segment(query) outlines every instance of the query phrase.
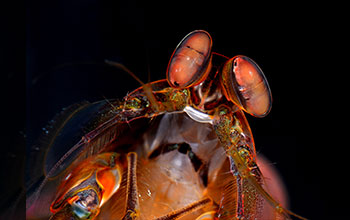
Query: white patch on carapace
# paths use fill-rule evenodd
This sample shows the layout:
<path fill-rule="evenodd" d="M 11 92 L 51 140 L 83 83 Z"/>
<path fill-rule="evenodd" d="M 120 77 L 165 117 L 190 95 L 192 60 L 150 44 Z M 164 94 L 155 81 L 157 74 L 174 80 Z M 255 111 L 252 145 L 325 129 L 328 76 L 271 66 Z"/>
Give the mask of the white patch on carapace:
<path fill-rule="evenodd" d="M 207 123 L 212 124 L 213 122 L 213 117 L 194 108 L 190 106 L 186 106 L 183 111 L 186 112 L 189 117 L 195 121 L 196 121 L 200 123 Z"/>

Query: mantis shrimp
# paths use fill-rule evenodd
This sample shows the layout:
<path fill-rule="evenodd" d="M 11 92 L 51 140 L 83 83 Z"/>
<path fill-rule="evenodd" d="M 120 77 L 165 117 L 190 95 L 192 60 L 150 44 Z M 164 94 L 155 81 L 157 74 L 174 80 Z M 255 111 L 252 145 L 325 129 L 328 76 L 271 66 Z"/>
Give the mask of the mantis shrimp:
<path fill-rule="evenodd" d="M 166 79 L 144 84 L 129 94 L 122 100 L 115 100 L 79 105 L 67 111 L 69 116 L 58 130 L 56 137 L 75 118 L 94 118 L 85 123 L 89 128 L 76 143 L 55 162 L 47 165 L 45 177 L 27 202 L 27 214 L 35 219 L 41 195 L 53 188 L 56 193 L 48 198 L 49 204 L 40 204 L 52 212 L 50 219 L 155 219 L 159 220 L 182 219 L 210 220 L 215 219 L 261 219 L 263 206 L 269 206 L 273 214 L 268 218 L 279 219 L 304 218 L 286 209 L 268 192 L 264 176 L 258 164 L 253 137 L 244 112 L 257 117 L 264 117 L 270 112 L 272 100 L 269 85 L 260 67 L 249 57 L 240 55 L 229 58 L 212 51 L 212 38 L 206 31 L 196 30 L 185 36 L 175 49 L 170 59 L 166 73 Z M 127 71 L 135 78 L 140 81 L 131 71 L 121 64 L 109 61 L 107 63 Z M 95 112 L 96 116 L 87 116 L 89 112 Z M 49 150 L 48 155 L 54 152 Z"/>

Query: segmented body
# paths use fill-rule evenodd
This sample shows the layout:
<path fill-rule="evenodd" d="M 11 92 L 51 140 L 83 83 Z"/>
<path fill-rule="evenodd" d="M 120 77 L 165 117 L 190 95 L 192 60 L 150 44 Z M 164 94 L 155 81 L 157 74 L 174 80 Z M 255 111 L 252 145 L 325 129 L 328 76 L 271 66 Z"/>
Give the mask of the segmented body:
<path fill-rule="evenodd" d="M 143 119 L 151 120 L 162 115 L 177 114 L 185 114 L 195 122 L 207 124 L 216 135 L 217 140 L 229 160 L 230 181 L 228 189 L 223 192 L 221 199 L 214 199 L 215 211 L 211 210 L 204 213 L 196 219 L 255 219 L 262 215 L 262 207 L 265 201 L 271 205 L 276 219 L 284 217 L 288 219 L 290 214 L 300 217 L 282 207 L 264 188 L 264 178 L 257 164 L 256 152 L 250 128 L 242 110 L 258 117 L 266 115 L 270 109 L 271 99 L 266 81 L 260 70 L 255 63 L 248 58 L 240 56 L 230 60 L 221 55 L 210 52 L 211 46 L 211 37 L 204 31 L 195 31 L 186 36 L 173 55 L 168 68 L 168 80 L 161 80 L 144 85 L 129 94 L 121 101 L 110 101 L 99 109 L 100 117 L 95 121 L 92 129 L 59 160 L 52 167 L 41 185 L 42 186 L 55 174 L 64 161 L 72 155 L 77 155 L 69 167 L 76 167 L 86 159 L 105 152 L 115 151 L 115 143 L 121 140 L 132 122 Z M 127 163 L 128 177 L 126 212 L 122 219 L 137 219 L 140 215 L 140 208 L 137 196 L 136 177 L 136 163 Z M 172 63 L 175 57 L 181 66 L 182 53 L 196 57 L 206 56 L 196 63 L 200 67 L 195 67 L 199 72 L 189 76 L 183 77 L 171 72 L 171 68 L 178 68 L 177 64 Z M 169 214 L 157 219 L 178 219 L 177 215 L 181 216 L 189 210 L 204 206 L 212 201 L 203 195 L 203 199 L 173 214 Z M 205 44 L 206 36 L 210 41 L 205 52 L 195 49 L 198 45 L 191 38 L 196 35 L 200 35 L 199 42 Z M 238 74 L 247 68 L 255 68 L 249 73 L 261 78 L 253 80 L 243 74 L 235 76 L 231 73 Z M 125 152 L 128 156 L 128 160 L 137 161 L 137 155 L 130 149 Z M 191 160 L 196 157 L 190 148 L 185 151 Z M 241 69 L 237 66 L 237 62 L 242 62 Z M 226 213 L 227 206 L 231 212 Z M 40 187 L 36 194 L 40 194 Z M 177 52 L 181 55 L 177 58 Z M 254 103 L 260 103 L 256 107 Z M 181 151 L 179 147 L 174 147 Z M 70 175 L 68 170 L 66 174 Z M 186 48 L 183 44 L 187 44 Z"/>
<path fill-rule="evenodd" d="M 170 87 L 164 87 L 168 84 L 164 79 L 150 84 L 154 96 L 161 111 L 154 111 L 154 108 L 146 95 L 145 95 L 142 87 L 129 94 L 124 101 L 111 102 L 112 107 L 109 113 L 111 115 L 110 119 L 103 123 L 94 130 L 83 137 L 81 142 L 77 145 L 82 151 L 76 162 L 102 151 L 107 151 L 109 142 L 115 141 L 118 137 L 118 129 L 120 129 L 120 124 L 127 124 L 134 120 L 141 118 L 153 118 L 165 113 L 183 113 L 186 107 L 196 109 L 193 111 L 200 111 L 195 108 L 192 103 L 195 95 L 190 89 L 177 89 Z M 227 155 L 234 158 L 240 162 L 232 169 L 232 173 L 239 177 L 237 180 L 240 195 L 236 198 L 243 198 L 246 194 L 246 201 L 238 200 L 239 208 L 236 215 L 248 219 L 247 212 L 250 215 L 257 215 L 259 208 L 255 207 L 260 204 L 259 192 L 252 186 L 248 184 L 246 178 L 251 176 L 256 179 L 260 184 L 262 177 L 256 164 L 256 155 L 249 128 L 243 112 L 239 108 L 235 108 L 222 97 L 221 103 L 217 102 L 218 107 L 210 110 L 212 115 L 202 112 L 208 116 L 212 121 L 207 123 L 212 124 L 219 140 L 226 151 Z M 231 105 L 231 108 L 226 107 L 227 103 Z M 98 149 L 103 145 L 104 149 Z M 248 199 L 248 196 L 253 198 Z"/>

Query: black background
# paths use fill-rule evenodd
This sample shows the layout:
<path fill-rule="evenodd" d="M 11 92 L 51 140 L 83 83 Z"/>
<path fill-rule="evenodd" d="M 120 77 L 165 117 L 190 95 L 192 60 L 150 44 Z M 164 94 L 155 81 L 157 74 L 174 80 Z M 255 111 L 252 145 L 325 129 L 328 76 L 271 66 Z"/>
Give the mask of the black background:
<path fill-rule="evenodd" d="M 94 101 L 110 98 L 120 98 L 140 85 L 127 74 L 104 64 L 105 59 L 121 62 L 130 69 L 145 82 L 165 78 L 165 71 L 172 52 L 181 39 L 189 32 L 198 29 L 203 29 L 209 32 L 213 39 L 214 51 L 230 57 L 240 54 L 248 56 L 257 62 L 264 72 L 269 82 L 273 97 L 273 107 L 271 113 L 266 117 L 260 120 L 247 115 L 255 139 L 257 152 L 266 156 L 278 169 L 284 181 L 290 196 L 290 210 L 311 219 L 339 218 L 345 214 L 340 205 L 340 201 L 331 198 L 347 190 L 339 184 L 344 176 L 336 178 L 335 171 L 340 165 L 333 162 L 336 145 L 329 139 L 337 139 L 334 135 L 334 118 L 329 116 L 330 103 L 333 99 L 327 97 L 332 87 L 327 80 L 329 73 L 325 67 L 330 65 L 330 50 L 338 39 L 334 16 L 329 8 L 317 5 L 289 4 L 257 4 L 232 1 L 228 3 L 210 2 L 200 2 L 191 5 L 187 2 L 163 2 L 152 4 L 148 2 L 124 1 L 37 1 L 26 4 L 26 22 L 25 31 L 17 31 L 15 24 L 8 26 L 14 35 L 10 35 L 9 40 L 21 39 L 19 44 L 4 45 L 8 52 L 5 56 L 12 55 L 24 44 L 25 68 L 21 68 L 16 59 L 10 59 L 5 69 L 6 86 L 2 87 L 12 95 L 6 98 L 7 104 L 5 121 L 8 146 L 16 146 L 3 154 L 5 161 L 10 163 L 3 188 L 13 188 L 14 193 L 7 194 L 11 202 L 18 193 L 18 188 L 23 185 L 23 181 L 13 184 L 17 179 L 9 172 L 24 170 L 24 155 L 35 141 L 43 128 L 62 108 L 83 100 Z M 0 208 L 6 209 L 8 198 L 6 197 Z M 18 148 L 26 142 L 27 148 Z"/>

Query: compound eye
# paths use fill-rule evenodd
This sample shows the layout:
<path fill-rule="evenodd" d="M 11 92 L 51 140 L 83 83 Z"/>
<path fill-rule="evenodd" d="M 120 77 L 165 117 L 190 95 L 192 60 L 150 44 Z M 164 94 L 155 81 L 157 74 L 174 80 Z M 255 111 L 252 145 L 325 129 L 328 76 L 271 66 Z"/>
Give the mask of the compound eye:
<path fill-rule="evenodd" d="M 200 30 L 196 30 L 186 35 L 176 48 L 171 57 L 169 63 L 167 71 L 167 78 L 168 82 L 172 87 L 177 88 L 184 88 L 199 84 L 201 82 L 205 79 L 209 72 L 211 67 L 210 61 L 211 57 L 212 40 L 210 35 L 206 31 Z"/>
<path fill-rule="evenodd" d="M 271 108 L 272 100 L 270 89 L 267 81 L 262 71 L 258 65 L 251 59 L 245 56 L 236 56 L 226 62 L 223 68 L 222 77 L 222 84 L 225 89 L 225 94 L 228 99 L 232 101 L 240 107 L 245 111 L 250 114 L 257 117 L 263 117 L 268 114 Z"/>

